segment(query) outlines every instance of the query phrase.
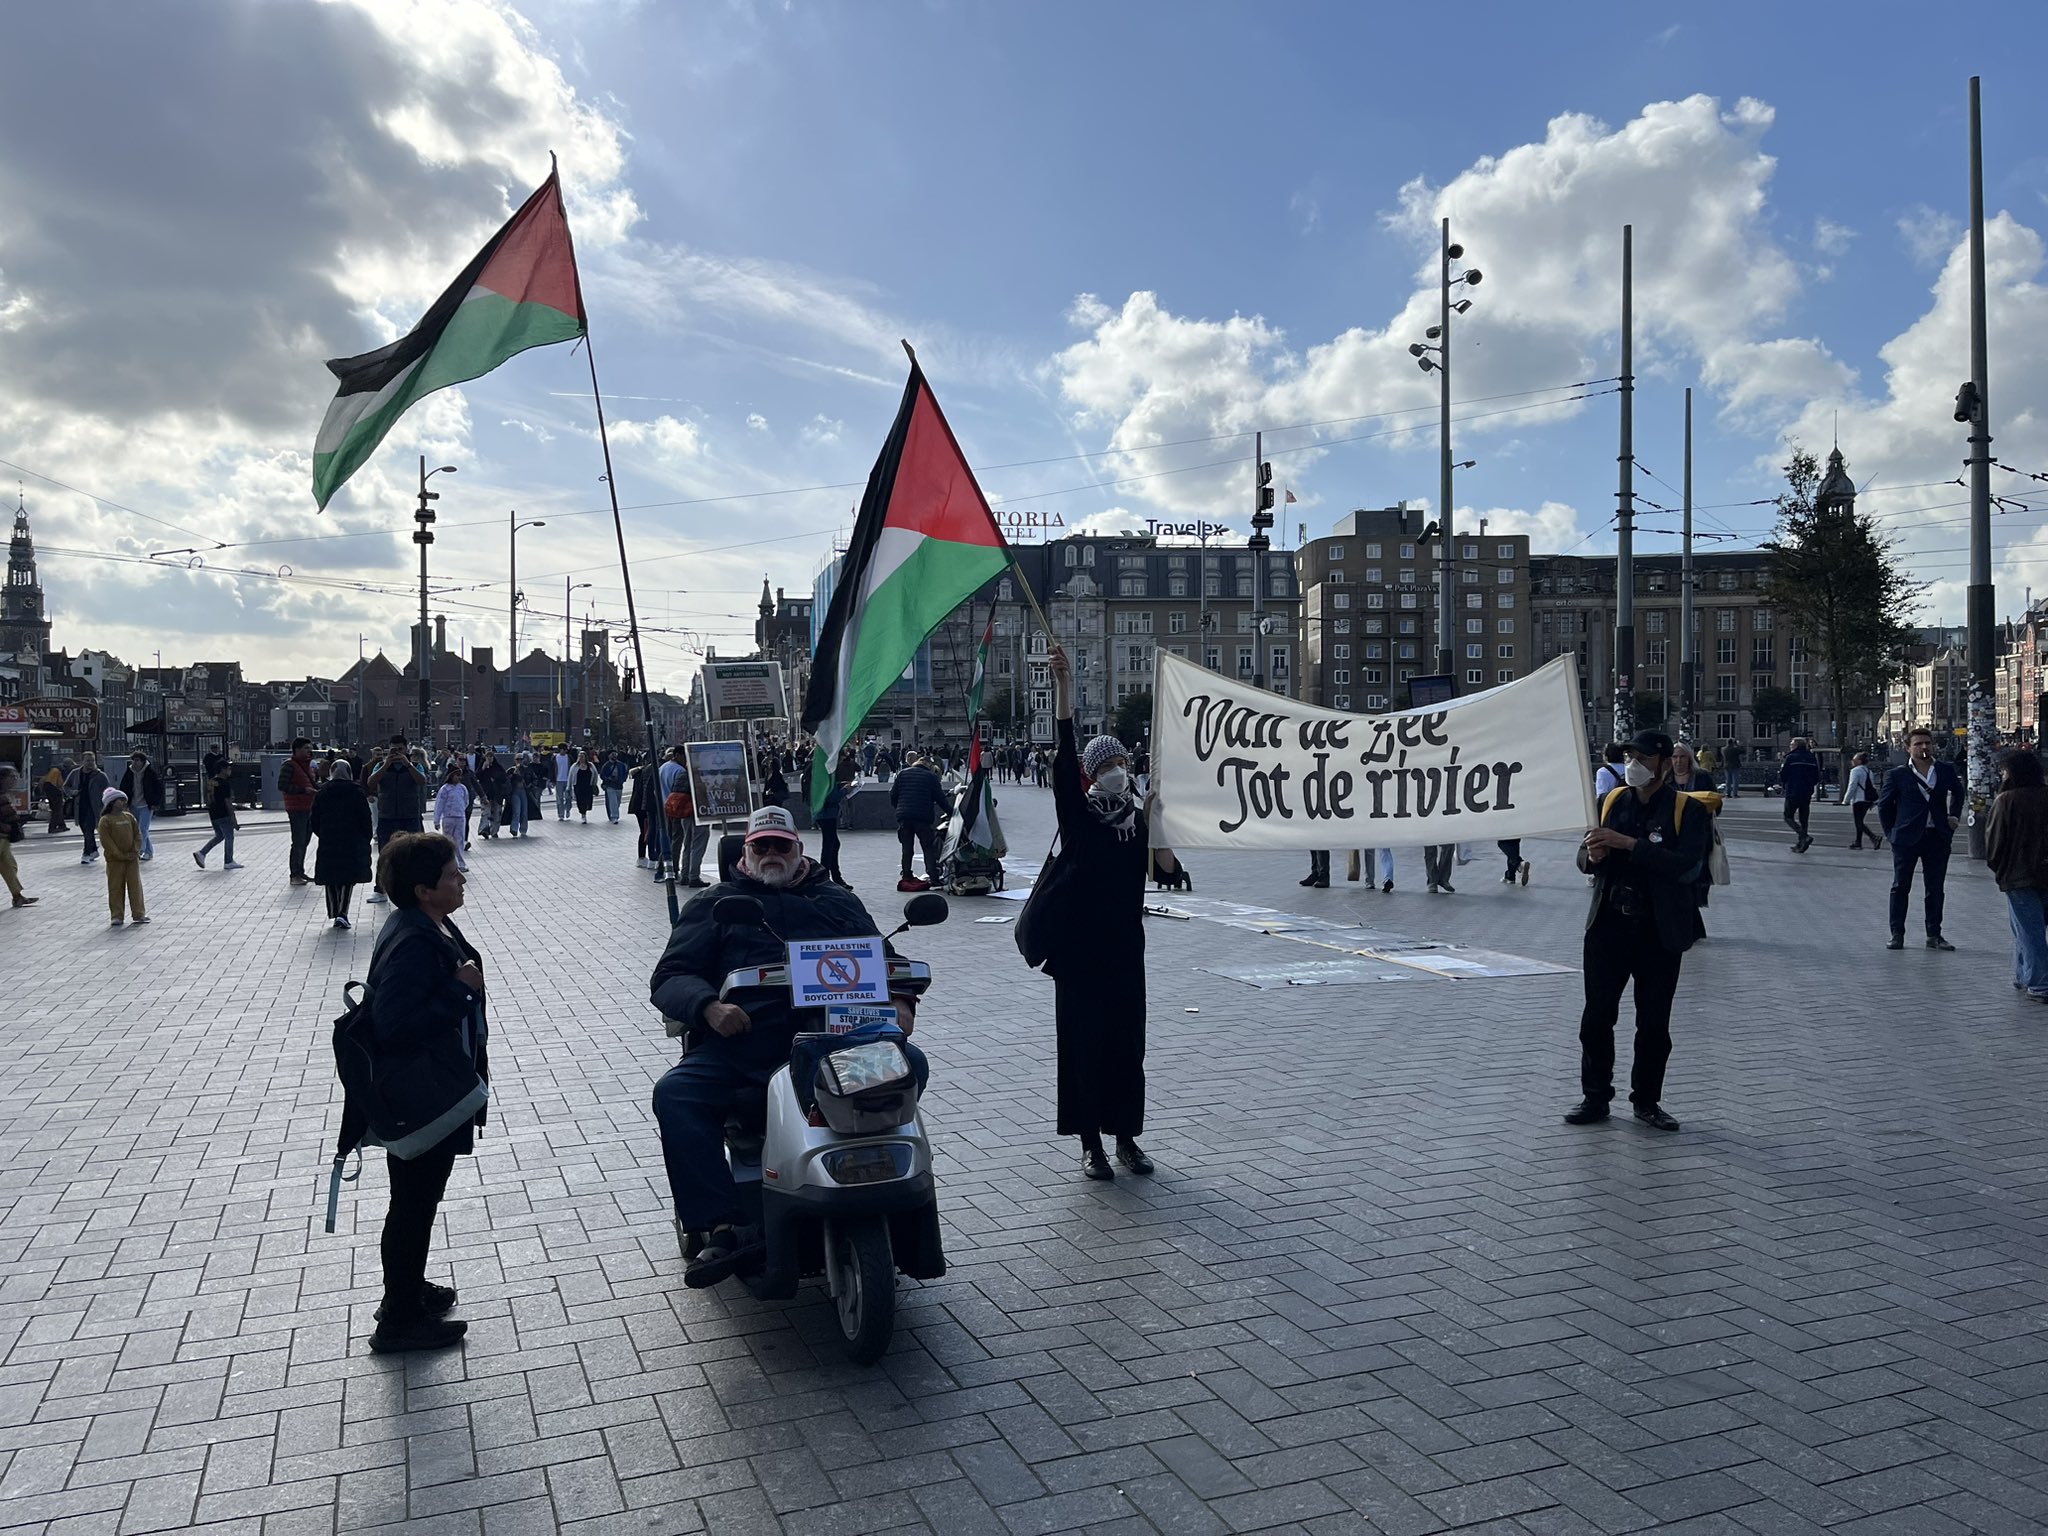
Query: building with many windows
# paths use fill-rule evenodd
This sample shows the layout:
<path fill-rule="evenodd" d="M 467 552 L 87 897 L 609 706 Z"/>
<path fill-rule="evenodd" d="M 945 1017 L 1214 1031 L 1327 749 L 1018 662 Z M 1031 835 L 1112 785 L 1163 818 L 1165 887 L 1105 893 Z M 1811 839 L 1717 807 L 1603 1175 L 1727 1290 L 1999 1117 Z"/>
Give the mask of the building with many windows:
<path fill-rule="evenodd" d="M 1405 707 L 1409 682 L 1436 672 L 1442 546 L 1424 536 L 1428 526 L 1422 511 L 1404 506 L 1355 510 L 1339 520 L 1332 536 L 1309 541 L 1298 554 L 1304 602 L 1304 701 L 1355 713 Z M 1452 573 L 1455 584 L 1453 675 L 1461 693 L 1495 686 L 1524 676 L 1531 666 L 1529 548 L 1527 536 L 1490 534 L 1481 520 L 1473 533 L 1454 534 Z"/>

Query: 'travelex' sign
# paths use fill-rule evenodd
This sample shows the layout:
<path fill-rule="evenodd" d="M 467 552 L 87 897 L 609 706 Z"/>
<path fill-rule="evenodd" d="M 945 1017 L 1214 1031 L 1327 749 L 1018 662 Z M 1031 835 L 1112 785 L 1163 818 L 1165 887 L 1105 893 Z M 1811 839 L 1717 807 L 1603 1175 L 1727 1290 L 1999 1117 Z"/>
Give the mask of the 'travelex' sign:
<path fill-rule="evenodd" d="M 1156 537 L 1194 538 L 1205 540 L 1231 534 L 1232 530 L 1226 525 L 1203 521 L 1184 523 L 1166 522 L 1148 518 L 1145 523 L 1149 532 Z"/>
<path fill-rule="evenodd" d="M 22 701 L 30 724 L 34 729 L 55 731 L 67 739 L 88 741 L 97 739 L 99 732 L 99 706 L 95 700 L 39 698 Z"/>

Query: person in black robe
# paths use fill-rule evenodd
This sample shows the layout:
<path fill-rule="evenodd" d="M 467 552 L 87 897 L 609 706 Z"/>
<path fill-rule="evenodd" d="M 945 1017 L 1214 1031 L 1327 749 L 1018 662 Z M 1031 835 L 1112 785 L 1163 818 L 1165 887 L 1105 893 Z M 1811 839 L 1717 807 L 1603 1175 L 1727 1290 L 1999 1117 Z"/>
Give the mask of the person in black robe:
<path fill-rule="evenodd" d="M 1065 891 L 1086 894 L 1087 911 L 1068 913 L 1046 969 L 1055 979 L 1057 1058 L 1057 1133 L 1081 1138 L 1084 1175 L 1102 1181 L 1115 1177 L 1103 1144 L 1104 1135 L 1116 1138 L 1117 1160 L 1135 1174 L 1150 1174 L 1154 1166 L 1136 1142 L 1143 1129 L 1146 1002 L 1143 914 L 1145 883 L 1152 858 L 1144 802 L 1137 796 L 1125 746 L 1113 736 L 1099 736 L 1077 749 L 1070 663 L 1062 648 L 1054 648 L 1050 659 L 1057 690 L 1057 746 L 1053 775 Z M 1163 873 L 1179 867 L 1169 849 L 1155 853 Z"/>

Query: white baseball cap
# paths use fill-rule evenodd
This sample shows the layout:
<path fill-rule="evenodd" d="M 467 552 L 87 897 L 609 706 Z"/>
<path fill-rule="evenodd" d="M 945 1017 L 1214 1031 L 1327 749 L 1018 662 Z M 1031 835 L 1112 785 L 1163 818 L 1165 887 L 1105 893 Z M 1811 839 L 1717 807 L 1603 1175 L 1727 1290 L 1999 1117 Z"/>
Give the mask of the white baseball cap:
<path fill-rule="evenodd" d="M 751 842 L 761 838 L 780 838 L 801 841 L 794 819 L 789 812 L 779 807 L 764 807 L 753 812 L 749 819 L 745 841 Z"/>

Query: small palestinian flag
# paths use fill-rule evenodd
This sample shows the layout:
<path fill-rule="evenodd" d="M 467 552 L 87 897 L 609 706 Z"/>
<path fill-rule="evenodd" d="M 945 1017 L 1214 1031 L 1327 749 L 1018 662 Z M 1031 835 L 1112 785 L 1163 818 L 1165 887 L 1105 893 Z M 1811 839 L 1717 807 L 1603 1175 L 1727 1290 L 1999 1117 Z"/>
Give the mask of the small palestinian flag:
<path fill-rule="evenodd" d="M 314 495 L 321 509 L 368 458 L 406 410 L 429 393 L 483 376 L 522 350 L 581 337 L 588 327 L 557 175 L 553 173 L 473 259 L 409 334 L 375 351 L 326 363 L 341 385 L 320 427 L 314 454 Z"/>
<path fill-rule="evenodd" d="M 816 738 L 819 768 L 813 775 L 813 806 L 820 807 L 832 781 L 831 766 L 879 698 L 912 661 L 918 648 L 952 611 L 1012 562 L 1006 543 L 920 368 L 914 361 L 897 417 L 871 474 L 816 647 L 801 725 Z"/>

